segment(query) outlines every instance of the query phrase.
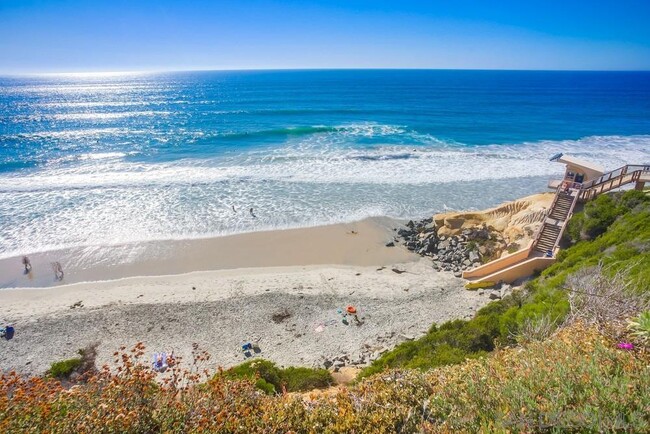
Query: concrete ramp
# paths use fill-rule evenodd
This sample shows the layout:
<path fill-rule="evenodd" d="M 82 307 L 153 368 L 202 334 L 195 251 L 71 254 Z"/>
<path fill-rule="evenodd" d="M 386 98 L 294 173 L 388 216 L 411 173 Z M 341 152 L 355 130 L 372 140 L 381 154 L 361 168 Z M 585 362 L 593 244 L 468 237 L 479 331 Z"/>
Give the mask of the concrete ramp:
<path fill-rule="evenodd" d="M 472 278 L 475 280 L 500 282 L 511 283 L 522 278 L 528 277 L 543 270 L 556 262 L 556 258 L 539 256 L 541 257 L 531 257 L 490 274 L 484 276 L 480 278 Z"/>

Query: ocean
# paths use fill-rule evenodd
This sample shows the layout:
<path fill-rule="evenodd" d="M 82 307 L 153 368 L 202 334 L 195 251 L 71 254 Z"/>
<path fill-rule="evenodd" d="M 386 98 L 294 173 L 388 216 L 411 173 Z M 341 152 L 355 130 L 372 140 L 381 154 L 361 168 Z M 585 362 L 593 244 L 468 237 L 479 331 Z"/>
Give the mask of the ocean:
<path fill-rule="evenodd" d="M 548 158 L 561 151 L 613 169 L 627 163 L 650 163 L 650 72 L 548 72 L 416 70 L 329 70 L 325 71 L 250 71 L 143 74 L 95 74 L 0 77 L 0 258 L 70 247 L 105 245 L 156 240 L 199 238 L 261 230 L 309 226 L 358 220 L 370 216 L 416 218 L 451 209 L 477 209 L 545 190 L 548 179 L 561 175 L 563 167 Z"/>

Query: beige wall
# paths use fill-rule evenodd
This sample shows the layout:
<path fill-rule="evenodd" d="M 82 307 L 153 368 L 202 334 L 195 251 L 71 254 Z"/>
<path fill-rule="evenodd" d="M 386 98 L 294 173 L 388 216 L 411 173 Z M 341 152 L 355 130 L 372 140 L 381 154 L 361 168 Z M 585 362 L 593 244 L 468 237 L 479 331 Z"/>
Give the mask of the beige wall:
<path fill-rule="evenodd" d="M 529 254 L 530 246 L 506 256 L 495 260 L 471 270 L 463 272 L 463 278 L 467 279 L 483 277 L 505 268 L 513 265 L 527 258 Z"/>
<path fill-rule="evenodd" d="M 556 259 L 554 258 L 540 257 L 534 257 L 510 267 L 502 270 L 491 275 L 486 276 L 485 280 L 497 282 L 502 281 L 506 283 L 511 283 L 522 278 L 532 276 L 536 271 L 540 271 L 555 263 Z"/>
<path fill-rule="evenodd" d="M 598 178 L 603 174 L 601 172 L 588 169 L 583 167 L 575 166 L 570 164 L 566 164 L 566 172 L 580 173 L 584 174 L 583 182 L 589 181 Z"/>

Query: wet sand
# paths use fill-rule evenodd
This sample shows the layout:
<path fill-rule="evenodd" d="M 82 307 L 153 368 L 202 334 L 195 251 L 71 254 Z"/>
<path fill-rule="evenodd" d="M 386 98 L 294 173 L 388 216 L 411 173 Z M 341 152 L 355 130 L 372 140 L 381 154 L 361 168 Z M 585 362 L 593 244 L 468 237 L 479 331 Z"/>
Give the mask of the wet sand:
<path fill-rule="evenodd" d="M 156 241 L 105 246 L 95 246 L 71 248 L 28 255 L 32 264 L 32 272 L 25 275 L 20 256 L 0 260 L 0 288 L 27 287 L 49 287 L 81 282 L 99 281 L 138 276 L 155 276 L 224 269 L 325 264 L 360 265 L 381 265 L 412 261 L 416 256 L 402 249 L 384 247 L 386 243 L 392 240 L 392 228 L 399 226 L 399 222 L 388 218 L 372 218 L 357 222 L 306 228 L 257 232 L 202 239 Z M 63 281 L 56 281 L 51 263 L 56 261 L 60 262 L 65 273 Z"/>

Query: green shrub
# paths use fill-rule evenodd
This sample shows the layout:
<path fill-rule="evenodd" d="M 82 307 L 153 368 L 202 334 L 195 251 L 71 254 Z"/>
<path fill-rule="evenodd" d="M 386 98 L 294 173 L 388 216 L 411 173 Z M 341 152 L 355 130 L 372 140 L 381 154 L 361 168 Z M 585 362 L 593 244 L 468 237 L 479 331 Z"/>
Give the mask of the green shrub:
<path fill-rule="evenodd" d="M 82 357 L 72 358 L 70 359 L 52 363 L 51 368 L 47 371 L 47 375 L 54 378 L 62 379 L 66 379 L 78 368 L 82 365 Z"/>
<path fill-rule="evenodd" d="M 650 343 L 650 311 L 646 311 L 641 313 L 638 317 L 633 319 L 629 321 L 629 328 L 633 336 L 645 344 Z"/>
<path fill-rule="evenodd" d="M 575 243 L 584 239 L 594 239 L 604 233 L 607 229 L 619 216 L 623 215 L 641 205 L 646 204 L 650 201 L 650 197 L 644 191 L 630 190 L 623 193 L 616 193 L 600 196 L 586 204 L 583 211 L 575 214 L 569 222 L 565 234 L 565 238 Z"/>
<path fill-rule="evenodd" d="M 589 202 L 585 205 L 584 216 L 585 216 L 582 227 L 581 233 L 585 235 L 591 240 L 604 233 L 607 229 L 615 220 L 620 213 L 615 201 L 610 195 L 601 195 L 594 200 Z"/>
<path fill-rule="evenodd" d="M 569 221 L 566 227 L 563 237 L 574 243 L 578 242 L 582 239 L 581 234 L 582 229 L 584 222 L 585 217 L 583 212 L 580 212 L 573 215 L 573 216 Z M 561 249 L 560 253 L 564 252 Z"/>
<path fill-rule="evenodd" d="M 285 385 L 286 389 L 291 392 L 296 391 L 303 391 L 312 390 L 318 388 L 324 388 L 330 386 L 333 382 L 332 376 L 328 370 L 324 369 L 314 369 L 302 367 L 289 367 L 281 371 L 281 375 L 282 381 Z"/>
<path fill-rule="evenodd" d="M 255 383 L 255 387 L 260 390 L 261 390 L 267 394 L 272 395 L 276 393 L 275 386 L 272 384 L 261 378 L 258 378 Z"/>
<path fill-rule="evenodd" d="M 621 206 L 628 210 L 634 209 L 641 204 L 650 201 L 650 197 L 646 192 L 637 190 L 628 190 L 621 196 L 620 201 Z"/>
<path fill-rule="evenodd" d="M 256 383 L 256 387 L 268 394 L 279 393 L 283 387 L 289 392 L 294 392 L 311 390 L 317 388 L 322 388 L 330 386 L 333 382 L 331 374 L 325 369 L 315 369 L 300 367 L 296 367 L 280 368 L 272 362 L 264 359 L 259 359 L 246 362 L 229 369 L 218 375 L 222 375 L 230 379 L 252 379 L 257 378 Z"/>

